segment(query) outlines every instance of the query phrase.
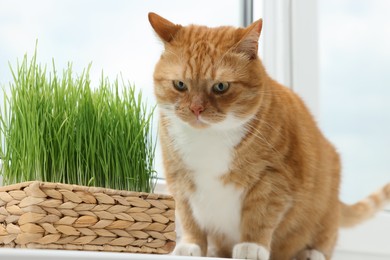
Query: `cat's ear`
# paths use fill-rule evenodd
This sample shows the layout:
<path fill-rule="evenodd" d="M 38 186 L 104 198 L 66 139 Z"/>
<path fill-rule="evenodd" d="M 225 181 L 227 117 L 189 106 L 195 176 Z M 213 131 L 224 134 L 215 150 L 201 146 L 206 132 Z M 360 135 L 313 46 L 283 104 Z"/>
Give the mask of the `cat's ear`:
<path fill-rule="evenodd" d="M 166 19 L 152 12 L 151 11 L 148 15 L 148 17 L 149 21 L 154 30 L 164 43 L 168 43 L 172 41 L 172 40 L 176 34 L 182 27 L 181 25 L 174 24 Z"/>
<path fill-rule="evenodd" d="M 262 28 L 262 19 L 259 19 L 253 23 L 243 30 L 242 37 L 238 43 L 237 46 L 236 50 L 239 52 L 244 53 L 249 56 L 252 60 L 253 59 L 257 57 L 258 49 L 258 43 L 260 35 Z"/>

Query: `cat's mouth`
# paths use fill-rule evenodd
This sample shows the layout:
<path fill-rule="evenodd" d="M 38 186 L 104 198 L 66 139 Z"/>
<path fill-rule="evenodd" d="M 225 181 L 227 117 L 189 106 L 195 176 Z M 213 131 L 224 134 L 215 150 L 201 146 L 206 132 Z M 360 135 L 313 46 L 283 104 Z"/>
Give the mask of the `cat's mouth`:
<path fill-rule="evenodd" d="M 210 123 L 209 123 L 202 118 L 202 116 L 194 116 L 193 119 L 188 122 L 192 127 L 200 129 L 206 128 L 210 126 Z"/>

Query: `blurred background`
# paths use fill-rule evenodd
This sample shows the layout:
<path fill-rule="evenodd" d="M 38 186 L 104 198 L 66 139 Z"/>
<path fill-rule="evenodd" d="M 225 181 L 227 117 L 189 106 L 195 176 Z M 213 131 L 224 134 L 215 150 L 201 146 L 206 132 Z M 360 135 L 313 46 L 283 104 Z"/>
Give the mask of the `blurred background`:
<path fill-rule="evenodd" d="M 91 76 L 92 84 L 97 86 L 102 72 L 112 80 L 122 73 L 123 78 L 131 82 L 144 93 L 145 98 L 152 107 L 154 103 L 152 73 L 163 47 L 151 28 L 147 18 L 147 13 L 153 11 L 176 23 L 186 24 L 193 23 L 211 26 L 227 25 L 240 26 L 244 24 L 244 12 L 242 0 L 186 0 L 151 0 L 147 1 L 125 0 L 34 0 L 0 0 L 0 85 L 7 90 L 12 78 L 9 65 L 16 69 L 17 59 L 21 60 L 26 53 L 31 57 L 34 52 L 36 41 L 38 39 L 38 61 L 50 68 L 53 57 L 60 72 L 71 61 L 75 72 L 79 73 L 92 62 Z M 313 23 L 317 26 L 317 33 L 309 36 L 317 46 L 314 61 L 319 56 L 317 83 L 311 87 L 316 90 L 316 96 L 306 102 L 314 102 L 314 113 L 320 126 L 340 152 L 343 162 L 343 174 L 341 196 L 344 201 L 352 202 L 362 198 L 385 183 L 390 181 L 390 72 L 390 0 L 318 0 L 316 6 Z M 262 0 L 255 0 L 253 4 L 255 20 L 266 14 Z M 162 178 L 161 154 L 157 152 L 156 168 Z M 260 56 L 267 55 L 268 47 L 260 42 Z M 290 2 L 286 1 L 275 1 L 276 8 Z M 263 28 L 271 35 L 273 30 L 265 23 Z M 278 79 L 277 73 L 270 73 Z M 304 91 L 298 94 L 305 95 Z"/>
<path fill-rule="evenodd" d="M 390 181 L 390 15 L 390 1 L 384 0 L 320 0 L 318 6 L 319 28 L 319 47 L 320 63 L 319 99 L 320 111 L 319 118 L 320 126 L 335 145 L 341 154 L 343 164 L 341 196 L 346 202 L 353 202 L 365 196 Z"/>

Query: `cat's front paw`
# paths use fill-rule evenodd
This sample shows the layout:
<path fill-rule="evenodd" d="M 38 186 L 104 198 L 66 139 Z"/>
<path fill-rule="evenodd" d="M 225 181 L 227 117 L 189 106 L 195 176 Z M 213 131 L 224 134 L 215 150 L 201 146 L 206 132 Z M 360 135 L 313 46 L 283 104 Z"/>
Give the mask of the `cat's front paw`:
<path fill-rule="evenodd" d="M 173 252 L 174 255 L 185 256 L 201 256 L 201 249 L 199 245 L 190 243 L 179 243 L 175 248 Z"/>
<path fill-rule="evenodd" d="M 324 255 L 324 254 L 317 250 L 313 249 L 308 249 L 303 251 L 297 256 L 296 260 L 324 260 L 326 259 Z"/>
<path fill-rule="evenodd" d="M 233 258 L 238 259 L 243 259 L 262 260 L 268 260 L 270 256 L 270 252 L 264 247 L 258 244 L 252 243 L 241 243 L 236 245 L 235 245 L 233 249 Z"/>

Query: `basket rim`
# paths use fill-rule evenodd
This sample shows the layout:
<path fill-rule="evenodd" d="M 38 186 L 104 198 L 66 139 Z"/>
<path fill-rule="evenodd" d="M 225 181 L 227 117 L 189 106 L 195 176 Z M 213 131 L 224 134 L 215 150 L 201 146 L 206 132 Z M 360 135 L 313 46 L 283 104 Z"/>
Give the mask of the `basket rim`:
<path fill-rule="evenodd" d="M 171 195 L 165 194 L 150 193 L 144 192 L 140 192 L 121 190 L 99 187 L 93 187 L 85 186 L 74 184 L 68 184 L 55 182 L 33 181 L 27 181 L 29 182 L 24 182 L 2 186 L 0 188 L 0 192 L 8 192 L 14 190 L 19 190 L 33 184 L 38 185 L 42 188 L 61 189 L 65 189 L 71 191 L 84 191 L 92 193 L 104 193 L 110 195 L 135 196 L 138 197 L 143 197 L 149 199 L 167 199 L 172 200 L 173 198 Z"/>

